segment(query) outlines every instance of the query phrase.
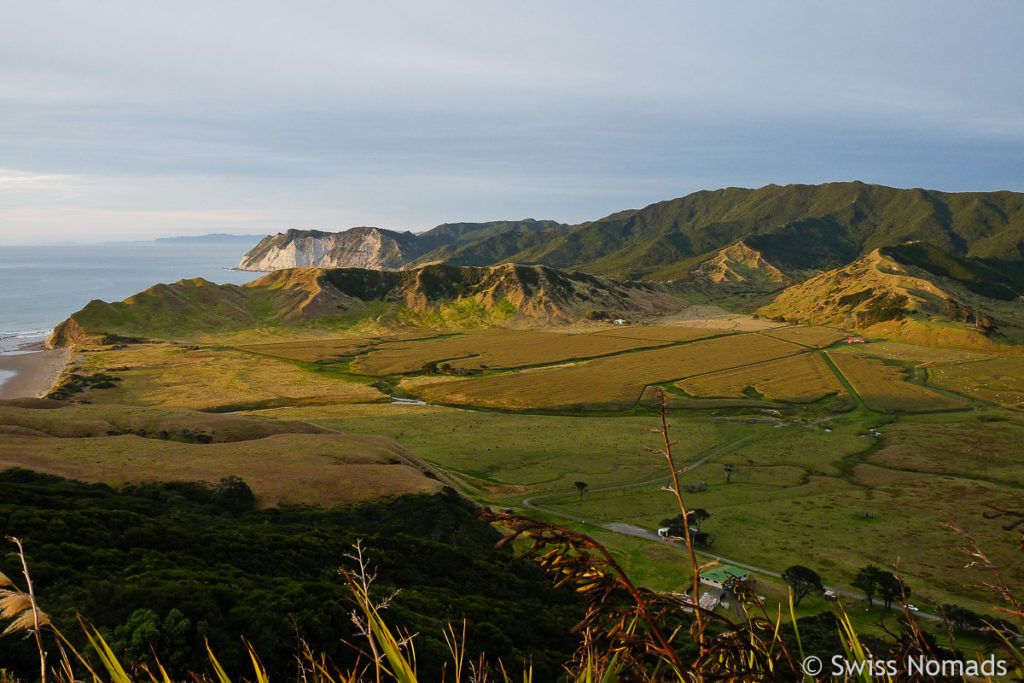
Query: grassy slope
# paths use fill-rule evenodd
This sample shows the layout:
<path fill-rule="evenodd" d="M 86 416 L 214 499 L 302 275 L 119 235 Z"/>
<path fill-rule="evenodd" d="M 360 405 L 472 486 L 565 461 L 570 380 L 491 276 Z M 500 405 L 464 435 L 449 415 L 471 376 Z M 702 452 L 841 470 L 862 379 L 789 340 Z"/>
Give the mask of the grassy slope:
<path fill-rule="evenodd" d="M 825 272 L 787 289 L 757 311 L 766 317 L 824 325 L 844 326 L 874 337 L 902 338 L 921 345 L 961 346 L 994 349 L 1000 344 L 1016 343 L 1024 330 L 1024 312 L 1019 301 L 986 297 L 971 290 L 982 288 L 980 280 L 964 281 L 968 274 L 958 273 L 959 280 L 936 275 L 912 264 L 906 265 L 885 255 L 893 250 L 879 250 L 843 267 Z M 982 311 L 994 318 L 998 325 L 998 333 L 987 336 L 977 331 L 973 319 L 967 323 L 947 319 L 946 299 L 954 299 L 959 306 Z M 998 286 L 984 279 L 985 287 Z"/>
<path fill-rule="evenodd" d="M 301 423 L 240 416 L 221 416 L 110 405 L 40 409 L 0 406 L 0 469 L 22 467 L 74 479 L 119 484 L 152 481 L 217 481 L 226 476 L 239 475 L 251 486 L 260 504 L 267 506 L 284 502 L 323 505 L 338 505 L 415 492 L 436 492 L 443 485 L 432 469 L 396 443 L 383 437 L 342 435 Z"/>
<path fill-rule="evenodd" d="M 821 185 L 768 186 L 755 190 L 737 188 L 700 192 L 633 211 L 625 211 L 578 227 L 564 237 L 513 255 L 507 261 L 544 263 L 556 267 L 574 267 L 614 277 L 686 277 L 697 261 L 738 240 L 757 235 L 750 242 L 770 260 L 797 269 L 836 267 L 876 248 L 912 240 L 924 240 L 954 253 L 1007 261 L 1022 259 L 1018 242 L 1024 231 L 1024 195 L 1009 192 L 952 194 L 921 190 L 904 190 L 859 183 L 832 183 Z"/>

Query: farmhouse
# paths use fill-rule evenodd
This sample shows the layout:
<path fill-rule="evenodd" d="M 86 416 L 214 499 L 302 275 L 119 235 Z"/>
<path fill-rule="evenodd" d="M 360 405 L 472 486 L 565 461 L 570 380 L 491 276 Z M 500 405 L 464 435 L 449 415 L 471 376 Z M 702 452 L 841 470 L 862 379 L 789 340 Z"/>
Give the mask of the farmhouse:
<path fill-rule="evenodd" d="M 851 336 L 844 339 L 845 343 L 850 344 L 864 344 L 868 342 L 865 338 L 857 336 Z"/>
<path fill-rule="evenodd" d="M 700 574 L 700 582 L 718 590 L 730 590 L 736 581 L 749 583 L 751 577 L 749 571 L 745 569 L 727 564 L 723 564 Z"/>

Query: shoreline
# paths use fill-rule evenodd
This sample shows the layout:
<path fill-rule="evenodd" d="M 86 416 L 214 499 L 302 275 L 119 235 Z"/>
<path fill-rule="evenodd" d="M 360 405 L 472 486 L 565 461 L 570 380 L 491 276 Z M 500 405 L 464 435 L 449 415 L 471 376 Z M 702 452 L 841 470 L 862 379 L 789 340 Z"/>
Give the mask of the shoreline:
<path fill-rule="evenodd" d="M 43 397 L 51 391 L 70 361 L 72 349 L 30 350 L 29 353 L 21 352 L 13 354 L 0 354 L 0 400 L 29 397 L 36 398 Z"/>

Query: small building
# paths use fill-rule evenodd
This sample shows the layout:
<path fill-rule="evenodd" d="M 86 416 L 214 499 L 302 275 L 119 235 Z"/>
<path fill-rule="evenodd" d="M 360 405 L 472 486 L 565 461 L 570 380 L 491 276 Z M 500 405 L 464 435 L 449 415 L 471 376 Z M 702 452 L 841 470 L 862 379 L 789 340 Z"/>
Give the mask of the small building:
<path fill-rule="evenodd" d="M 614 325 L 623 325 L 628 324 L 626 320 L 621 318 L 617 318 L 612 321 Z"/>
<path fill-rule="evenodd" d="M 701 608 L 707 611 L 712 611 L 718 607 L 722 596 L 722 593 L 718 591 L 709 591 L 700 596 L 699 605 Z"/>
<path fill-rule="evenodd" d="M 844 339 L 845 343 L 850 344 L 864 344 L 868 343 L 866 339 L 862 337 L 856 336 L 851 336 Z"/>
<path fill-rule="evenodd" d="M 700 578 L 701 583 L 724 591 L 731 590 L 734 583 L 739 582 L 749 583 L 750 579 L 750 574 L 748 570 L 728 564 L 723 564 L 701 573 Z"/>

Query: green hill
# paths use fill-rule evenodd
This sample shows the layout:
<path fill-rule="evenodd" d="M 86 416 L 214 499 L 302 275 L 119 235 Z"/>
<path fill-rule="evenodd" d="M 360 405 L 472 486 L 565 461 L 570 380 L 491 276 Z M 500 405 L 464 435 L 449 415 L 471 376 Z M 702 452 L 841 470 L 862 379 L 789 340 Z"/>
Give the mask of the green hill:
<path fill-rule="evenodd" d="M 721 249 L 742 240 L 772 262 L 791 272 L 836 268 L 878 248 L 915 240 L 928 242 L 952 254 L 987 259 L 994 262 L 1018 262 L 1024 259 L 1024 194 L 1008 192 L 950 193 L 918 189 L 901 189 L 851 182 L 816 185 L 771 185 L 754 190 L 738 188 L 699 192 L 639 209 L 620 212 L 574 228 L 565 234 L 507 257 L 506 261 L 544 264 L 558 268 L 572 268 L 616 278 L 686 279 L 695 267 Z"/>
<path fill-rule="evenodd" d="M 245 285 L 219 285 L 200 279 L 156 285 L 123 301 L 111 303 L 95 300 L 56 327 L 48 342 L 52 346 L 71 346 L 89 338 L 104 337 L 116 343 L 119 337 L 190 339 L 196 334 L 293 324 L 339 327 L 362 323 L 468 327 L 495 324 L 514 317 L 545 324 L 580 321 L 592 310 L 609 310 L 639 318 L 676 312 L 685 305 L 659 285 L 651 283 L 624 283 L 578 272 L 563 272 L 543 266 L 504 265 L 478 268 L 436 264 L 403 271 L 383 271 L 348 268 L 329 269 L 301 268 L 278 270 Z"/>

